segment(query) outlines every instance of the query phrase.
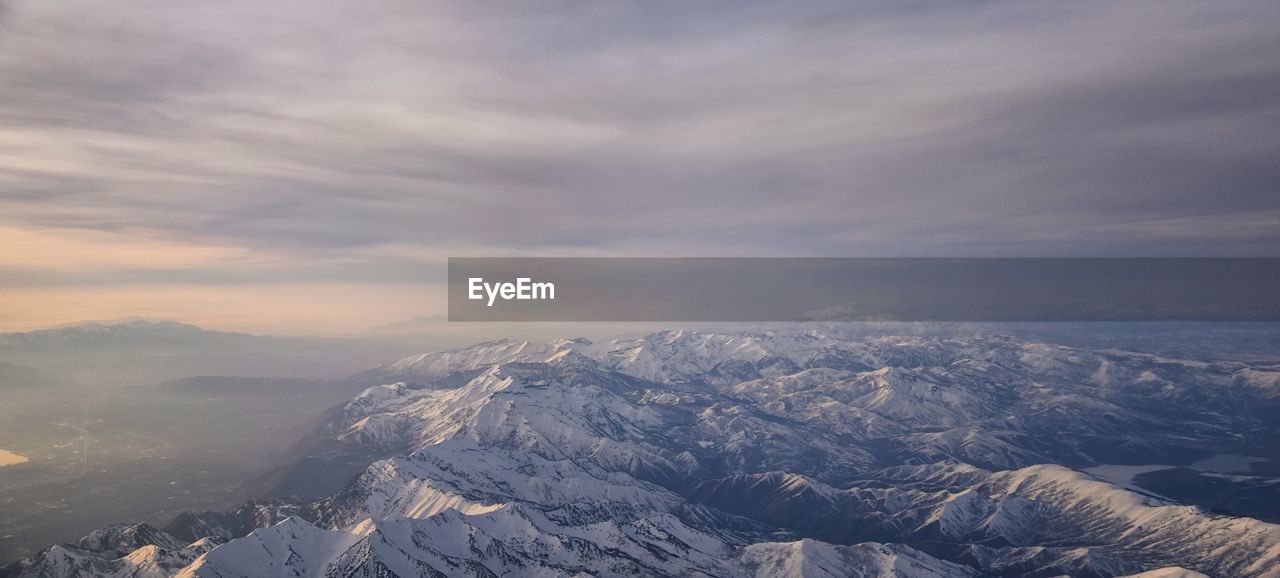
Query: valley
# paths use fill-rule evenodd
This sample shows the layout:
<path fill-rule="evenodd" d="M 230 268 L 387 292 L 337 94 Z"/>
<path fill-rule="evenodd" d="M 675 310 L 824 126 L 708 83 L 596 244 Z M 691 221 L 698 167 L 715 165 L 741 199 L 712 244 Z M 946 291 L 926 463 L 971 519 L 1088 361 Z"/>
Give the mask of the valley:
<path fill-rule="evenodd" d="M 411 357 L 364 372 L 347 384 L 379 383 L 338 404 L 306 429 L 305 441 L 276 455 L 253 493 L 262 498 L 221 514 L 216 507 L 184 514 L 168 526 L 107 526 L 91 541 L 44 551 L 9 570 L 17 576 L 133 575 L 141 557 L 156 575 L 226 576 L 284 564 L 303 574 L 479 574 L 520 567 L 520 574 L 627 573 L 732 576 L 780 571 L 796 576 L 877 568 L 908 576 L 1114 576 L 1185 568 L 1211 575 L 1280 576 L 1280 526 L 1272 525 L 1276 392 L 1256 375 L 1271 371 L 1277 360 L 1188 359 L 1108 348 L 1057 345 L 992 330 L 944 335 L 846 333 L 841 325 L 785 331 L 717 332 L 668 331 L 598 343 L 573 338 L 541 343 L 501 340 Z M 1225 487 L 1216 494 L 1203 491 L 1216 482 L 1249 485 Z M 1160 477 L 1187 471 L 1197 479 Z"/>

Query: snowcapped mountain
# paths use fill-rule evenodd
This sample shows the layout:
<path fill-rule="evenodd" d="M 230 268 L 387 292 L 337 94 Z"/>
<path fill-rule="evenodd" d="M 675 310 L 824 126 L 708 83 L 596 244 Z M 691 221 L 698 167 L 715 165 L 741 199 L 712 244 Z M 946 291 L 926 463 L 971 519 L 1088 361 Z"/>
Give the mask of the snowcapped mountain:
<path fill-rule="evenodd" d="M 1129 486 L 1122 488 L 1075 468 L 1144 459 L 1163 464 L 1226 451 L 1274 459 L 1275 403 L 1267 377 L 1274 367 L 1197 361 L 1034 343 L 1000 335 L 853 337 L 829 330 L 761 333 L 664 332 L 604 344 L 568 339 L 545 344 L 501 341 L 405 359 L 363 374 L 397 381 L 369 388 L 329 414 L 316 432 L 304 472 L 317 469 L 316 454 L 361 464 L 358 474 L 330 496 L 317 499 L 253 503 L 233 513 L 184 514 L 163 532 L 147 527 L 109 528 L 70 546 L 56 546 L 11 569 L 19 576 L 926 576 L 1027 575 L 1280 576 L 1280 526 L 1249 518 L 1218 514 Z"/>
<path fill-rule="evenodd" d="M 144 524 L 134 524 L 109 527 L 94 532 L 72 545 L 57 545 L 44 551 L 37 557 L 25 563 L 22 570 L 24 576 L 101 576 L 115 578 L 161 578 L 173 575 L 222 543 L 218 538 L 204 538 L 189 544 L 182 543 L 171 535 Z"/>

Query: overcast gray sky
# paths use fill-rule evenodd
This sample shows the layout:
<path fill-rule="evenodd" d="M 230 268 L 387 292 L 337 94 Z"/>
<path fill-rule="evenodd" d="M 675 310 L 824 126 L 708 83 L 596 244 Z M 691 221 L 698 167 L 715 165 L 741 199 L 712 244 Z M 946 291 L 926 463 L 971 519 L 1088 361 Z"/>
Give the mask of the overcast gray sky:
<path fill-rule="evenodd" d="M 442 279 L 446 256 L 571 255 L 723 256 L 1280 255 L 1280 3 L 1271 1 L 824 3 L 601 2 L 547 3 L 81 1 L 0 1 L 0 329 L 15 330 L 82 319 L 141 314 L 265 332 L 339 332 L 444 311 Z"/>

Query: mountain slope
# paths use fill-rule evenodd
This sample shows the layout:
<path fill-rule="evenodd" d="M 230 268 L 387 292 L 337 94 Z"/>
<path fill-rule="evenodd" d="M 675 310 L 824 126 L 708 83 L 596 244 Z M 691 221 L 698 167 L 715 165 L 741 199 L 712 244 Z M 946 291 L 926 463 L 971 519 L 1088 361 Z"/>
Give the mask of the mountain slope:
<path fill-rule="evenodd" d="M 130 553 L 98 543 L 139 545 L 139 540 L 89 540 L 94 549 L 51 548 L 19 569 L 21 575 L 76 576 L 143 566 L 180 576 L 317 575 L 445 576 L 702 575 L 838 576 L 1101 575 L 1193 571 L 1226 576 L 1280 576 L 1280 527 L 1247 518 L 1224 516 L 1101 480 L 1074 468 L 1141 451 L 1158 459 L 1229 449 L 1266 456 L 1268 399 L 1240 363 L 1210 363 L 1024 342 L 1006 336 L 880 337 L 855 340 L 834 333 L 805 332 L 755 334 L 666 332 L 599 345 L 580 340 L 537 344 L 502 341 L 408 359 L 370 373 L 416 380 L 371 387 L 331 413 L 316 434 L 329 448 L 369 464 L 332 496 L 300 503 L 261 503 L 234 514 L 187 515 L 167 533 L 122 533 L 151 542 Z M 179 567 L 185 541 L 202 534 L 231 539 Z M 129 556 L 152 563 L 125 564 Z"/>

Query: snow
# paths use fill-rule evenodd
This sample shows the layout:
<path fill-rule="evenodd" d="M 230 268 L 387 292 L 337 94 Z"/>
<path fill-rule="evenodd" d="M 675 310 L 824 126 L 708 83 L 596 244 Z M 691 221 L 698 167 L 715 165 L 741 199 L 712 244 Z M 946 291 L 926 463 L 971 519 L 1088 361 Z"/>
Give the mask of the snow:
<path fill-rule="evenodd" d="M 1237 372 L 1237 379 L 1267 397 L 1272 398 L 1280 397 L 1280 366 L 1262 366 L 1264 367 L 1245 368 Z"/>
<path fill-rule="evenodd" d="M 1011 338 L 897 336 L 854 340 L 824 332 L 707 333 L 671 331 L 604 343 L 565 339 L 543 344 L 502 340 L 407 358 L 374 371 L 408 380 L 368 388 L 337 411 L 331 430 L 345 451 L 395 456 L 373 462 L 340 495 L 314 503 L 320 527 L 295 516 L 224 543 L 203 540 L 186 546 L 142 527 L 112 527 L 89 536 L 111 550 L 53 547 L 38 558 L 47 576 L 126 571 L 142 576 L 254 576 L 495 573 L 519 576 L 622 575 L 889 576 L 934 577 L 1027 572 L 1132 573 L 1159 559 L 1167 576 L 1182 576 L 1172 564 L 1223 575 L 1280 576 L 1280 527 L 1255 520 L 1215 515 L 1137 491 L 1132 476 L 1169 466 L 1099 466 L 1080 471 L 1052 464 L 1060 437 L 1130 435 L 1144 443 L 1162 443 L 1195 427 L 1218 428 L 1209 412 L 1172 418 L 1144 410 L 1153 401 L 1194 407 L 1230 402 L 1245 381 L 1260 379 L 1238 368 L 1016 341 Z M 969 544 L 969 567 L 947 562 L 902 544 L 870 542 L 841 545 L 802 538 L 814 522 L 818 531 L 875 531 L 905 542 Z M 751 522 L 687 498 L 692 487 L 757 519 Z M 1221 455 L 1198 463 L 1204 469 L 1248 466 L 1248 456 Z"/>
<path fill-rule="evenodd" d="M 331 531 L 320 529 L 296 517 L 290 517 L 274 526 L 257 530 L 245 537 L 233 540 L 208 552 L 177 574 L 178 578 L 212 577 L 277 578 L 321 575 L 335 554 L 343 552 L 361 538 L 360 533 Z"/>
<path fill-rule="evenodd" d="M 1167 567 L 1130 575 L 1124 578 L 1209 578 L 1207 575 L 1194 571 L 1179 567 Z"/>
<path fill-rule="evenodd" d="M 1248 473 L 1251 469 L 1251 464 L 1265 462 L 1270 460 L 1264 458 L 1234 454 L 1218 454 L 1207 458 L 1193 462 L 1190 467 L 1199 471 L 1222 474 L 1241 473 Z"/>
<path fill-rule="evenodd" d="M 1138 475 L 1155 471 L 1174 468 L 1177 466 L 1152 464 L 1150 465 L 1103 465 L 1085 468 L 1084 471 L 1098 478 L 1127 489 L 1142 490 L 1133 484 L 1133 479 Z"/>
<path fill-rule="evenodd" d="M 859 577 L 933 578 L 972 577 L 977 573 L 966 567 L 938 560 L 905 546 L 866 543 L 849 546 L 838 546 L 808 539 L 789 543 L 763 543 L 750 545 L 744 550 L 743 562 L 752 576 L 760 578 Z"/>

